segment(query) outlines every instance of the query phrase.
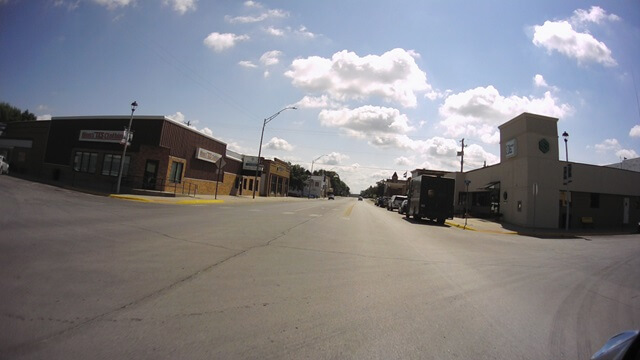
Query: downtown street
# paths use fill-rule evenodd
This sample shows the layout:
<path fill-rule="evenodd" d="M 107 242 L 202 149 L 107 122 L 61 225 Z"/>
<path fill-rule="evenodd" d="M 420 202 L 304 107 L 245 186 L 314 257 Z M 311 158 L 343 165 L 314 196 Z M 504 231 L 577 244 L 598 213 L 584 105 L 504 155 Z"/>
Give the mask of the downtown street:
<path fill-rule="evenodd" d="M 532 359 L 587 359 L 612 336 L 624 330 L 640 329 L 640 235 L 606 235 L 560 238 L 545 238 L 478 232 L 410 220 L 356 198 L 264 200 L 198 205 L 179 205 L 136 202 L 76 192 L 3 175 L 0 184 L 0 359 Z"/>

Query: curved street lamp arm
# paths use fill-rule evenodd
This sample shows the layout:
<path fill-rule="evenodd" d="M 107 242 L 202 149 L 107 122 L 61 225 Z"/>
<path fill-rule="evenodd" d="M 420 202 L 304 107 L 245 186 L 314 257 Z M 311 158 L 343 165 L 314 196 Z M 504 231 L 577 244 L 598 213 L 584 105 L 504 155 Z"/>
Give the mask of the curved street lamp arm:
<path fill-rule="evenodd" d="M 272 120 L 276 117 L 281 113 L 286 110 L 291 109 L 296 110 L 297 108 L 293 106 L 292 107 L 288 107 L 284 108 L 281 110 L 277 112 L 271 116 L 267 118 L 265 118 L 263 126 L 270 122 Z"/>

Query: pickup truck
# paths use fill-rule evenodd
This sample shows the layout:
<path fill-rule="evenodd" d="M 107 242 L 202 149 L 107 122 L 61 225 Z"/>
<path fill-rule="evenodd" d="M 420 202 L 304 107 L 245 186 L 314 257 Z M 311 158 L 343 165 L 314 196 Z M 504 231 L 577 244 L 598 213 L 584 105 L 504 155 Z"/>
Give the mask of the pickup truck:
<path fill-rule="evenodd" d="M 3 174 L 8 174 L 9 172 L 9 165 L 3 155 L 0 155 L 0 175 Z"/>

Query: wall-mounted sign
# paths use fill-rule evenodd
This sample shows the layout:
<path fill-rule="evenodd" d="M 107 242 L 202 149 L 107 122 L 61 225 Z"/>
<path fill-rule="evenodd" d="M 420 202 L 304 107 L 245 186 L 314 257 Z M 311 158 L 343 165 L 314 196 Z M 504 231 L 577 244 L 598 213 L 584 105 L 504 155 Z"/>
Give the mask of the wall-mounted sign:
<path fill-rule="evenodd" d="M 507 141 L 505 145 L 505 158 L 509 158 L 513 157 L 517 155 L 517 143 L 516 139 L 512 139 L 508 141 Z"/>
<path fill-rule="evenodd" d="M 80 130 L 79 140 L 82 141 L 99 142 L 116 143 L 120 143 L 123 139 L 124 135 L 124 131 L 119 131 L 97 130 Z"/>
<path fill-rule="evenodd" d="M 258 163 L 258 157 L 256 156 L 243 156 L 243 170 L 249 170 L 256 171 L 256 167 Z"/>
<path fill-rule="evenodd" d="M 213 163 L 217 163 L 222 157 L 222 155 L 216 153 L 202 148 L 197 148 L 196 157 L 198 159 L 209 162 Z"/>

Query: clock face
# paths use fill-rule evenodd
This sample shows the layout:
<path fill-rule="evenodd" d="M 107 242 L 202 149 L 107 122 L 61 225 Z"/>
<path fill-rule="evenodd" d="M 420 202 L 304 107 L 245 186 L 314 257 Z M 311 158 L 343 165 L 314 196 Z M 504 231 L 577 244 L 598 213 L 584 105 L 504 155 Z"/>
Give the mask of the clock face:
<path fill-rule="evenodd" d="M 545 154 L 549 152 L 550 148 L 550 144 L 549 143 L 546 139 L 541 139 L 538 144 L 539 150 L 543 153 Z"/>

